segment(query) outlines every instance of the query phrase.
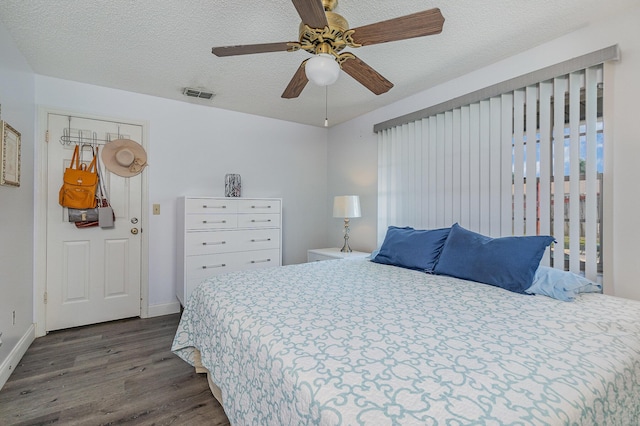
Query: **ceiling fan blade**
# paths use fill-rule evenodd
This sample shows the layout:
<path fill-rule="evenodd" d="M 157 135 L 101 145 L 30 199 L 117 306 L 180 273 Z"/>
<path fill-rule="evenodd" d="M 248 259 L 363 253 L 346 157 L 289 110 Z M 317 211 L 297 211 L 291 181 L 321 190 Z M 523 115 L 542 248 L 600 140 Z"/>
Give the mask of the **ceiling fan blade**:
<path fill-rule="evenodd" d="M 393 87 L 393 84 L 360 59 L 354 56 L 353 58 L 345 60 L 341 65 L 342 70 L 344 71 L 372 92 L 377 95 L 385 93 Z"/>
<path fill-rule="evenodd" d="M 292 0 L 293 3 L 298 13 L 302 20 L 302 22 L 312 28 L 323 28 L 329 25 L 326 17 L 322 0 Z"/>
<path fill-rule="evenodd" d="M 304 60 L 301 64 L 290 81 L 288 85 L 285 90 L 281 96 L 283 98 L 289 99 L 298 97 L 308 82 L 308 79 L 305 72 L 305 65 L 308 60 Z"/>
<path fill-rule="evenodd" d="M 291 44 L 297 42 L 280 42 L 278 43 L 255 44 L 249 45 L 240 45 L 216 47 L 212 48 L 212 53 L 218 57 L 239 55 L 285 51 L 292 49 Z"/>
<path fill-rule="evenodd" d="M 355 28 L 352 37 L 354 43 L 364 46 L 436 34 L 441 33 L 444 22 L 444 18 L 438 8 L 432 9 L 364 26 Z"/>

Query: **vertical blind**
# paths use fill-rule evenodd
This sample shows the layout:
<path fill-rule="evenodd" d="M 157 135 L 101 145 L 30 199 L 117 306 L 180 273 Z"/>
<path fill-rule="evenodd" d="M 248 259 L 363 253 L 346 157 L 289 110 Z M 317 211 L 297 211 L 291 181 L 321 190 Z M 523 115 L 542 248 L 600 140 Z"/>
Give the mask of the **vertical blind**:
<path fill-rule="evenodd" d="M 602 119 L 602 65 L 596 65 L 413 121 L 378 131 L 379 170 L 378 207 L 378 242 L 382 243 L 388 225 L 409 226 L 428 229 L 451 226 L 455 222 L 471 230 L 494 237 L 512 235 L 553 235 L 557 242 L 545 254 L 541 263 L 583 274 L 595 281 L 601 269 Z"/>

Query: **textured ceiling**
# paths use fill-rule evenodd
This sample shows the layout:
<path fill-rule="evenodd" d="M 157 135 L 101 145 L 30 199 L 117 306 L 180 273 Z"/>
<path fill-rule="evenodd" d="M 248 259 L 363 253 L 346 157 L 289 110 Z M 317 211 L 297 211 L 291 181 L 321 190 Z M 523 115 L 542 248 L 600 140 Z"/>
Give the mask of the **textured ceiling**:
<path fill-rule="evenodd" d="M 279 52 L 218 58 L 210 53 L 213 46 L 296 41 L 300 19 L 291 1 L 157 0 L 0 0 L 0 18 L 34 71 L 38 74 L 296 122 L 323 126 L 325 111 L 325 89 L 309 83 L 298 99 L 281 99 L 281 94 L 301 62 L 310 55 L 305 52 Z M 638 0 L 396 0 L 340 0 L 336 11 L 345 17 L 352 28 L 436 7 L 440 8 L 445 19 L 443 32 L 437 35 L 353 49 L 355 54 L 396 85 L 387 93 L 377 97 L 344 73 L 328 90 L 328 112 L 330 124 L 335 125 L 433 86 L 575 30 L 603 17 L 636 6 Z M 188 98 L 181 94 L 184 86 L 214 91 L 216 96 L 208 101 Z"/>

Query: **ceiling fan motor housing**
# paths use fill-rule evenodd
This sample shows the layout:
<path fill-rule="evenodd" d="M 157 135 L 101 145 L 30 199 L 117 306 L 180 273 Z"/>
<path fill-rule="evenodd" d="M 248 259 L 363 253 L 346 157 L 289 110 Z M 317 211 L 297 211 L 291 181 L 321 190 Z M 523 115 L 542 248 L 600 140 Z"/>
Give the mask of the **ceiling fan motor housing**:
<path fill-rule="evenodd" d="M 322 0 L 322 3 L 325 11 L 330 11 L 334 10 L 337 6 L 338 2 L 338 0 Z"/>
<path fill-rule="evenodd" d="M 331 11 L 325 11 L 328 27 L 322 28 L 311 28 L 303 23 L 300 24 L 299 31 L 299 36 L 300 48 L 313 54 L 322 53 L 332 53 L 332 52 L 318 51 L 318 46 L 324 44 L 328 44 L 333 52 L 337 53 L 344 49 L 350 43 L 344 38 L 349 29 L 349 25 L 347 20 L 339 14 Z"/>

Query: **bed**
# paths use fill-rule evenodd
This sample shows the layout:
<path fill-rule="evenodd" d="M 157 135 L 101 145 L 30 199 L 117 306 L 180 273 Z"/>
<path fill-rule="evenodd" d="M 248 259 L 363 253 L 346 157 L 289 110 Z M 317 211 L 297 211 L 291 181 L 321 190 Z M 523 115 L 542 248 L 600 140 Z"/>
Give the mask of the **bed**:
<path fill-rule="evenodd" d="M 207 371 L 232 425 L 399 425 L 535 424 L 624 425 L 638 424 L 640 417 L 640 302 L 594 293 L 577 294 L 571 303 L 545 296 L 520 294 L 491 285 L 361 260 L 324 261 L 257 271 L 237 272 L 208 279 L 195 290 L 183 313 L 171 350 L 191 365 L 200 365 Z"/>

